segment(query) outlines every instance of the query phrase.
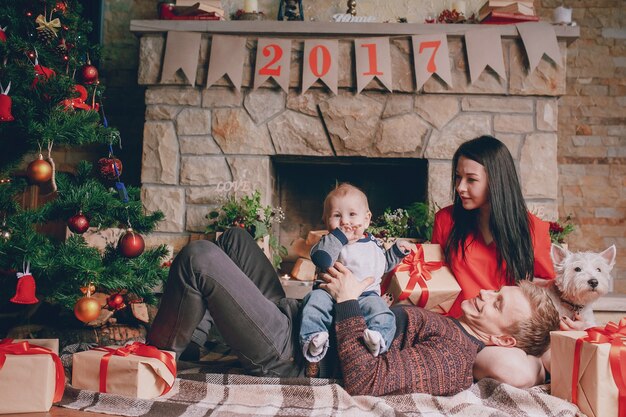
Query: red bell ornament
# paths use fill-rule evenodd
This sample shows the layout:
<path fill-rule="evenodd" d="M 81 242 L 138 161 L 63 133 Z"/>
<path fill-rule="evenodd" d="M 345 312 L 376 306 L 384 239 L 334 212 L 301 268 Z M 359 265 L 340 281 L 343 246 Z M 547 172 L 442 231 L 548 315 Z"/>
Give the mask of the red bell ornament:
<path fill-rule="evenodd" d="M 27 176 L 31 183 L 38 184 L 42 184 L 48 181 L 52 178 L 53 172 L 53 168 L 51 164 L 42 158 L 44 157 L 40 153 L 38 158 L 30 163 L 27 168 Z"/>
<path fill-rule="evenodd" d="M 89 222 L 86 216 L 81 212 L 71 217 L 68 221 L 67 225 L 69 229 L 73 232 L 78 234 L 82 234 L 86 232 L 89 228 Z"/>
<path fill-rule="evenodd" d="M 96 67 L 92 65 L 89 60 L 86 64 L 81 67 L 80 72 L 82 80 L 86 84 L 92 84 L 98 81 L 98 71 Z"/>
<path fill-rule="evenodd" d="M 12 99 L 8 95 L 11 85 L 11 81 L 5 90 L 0 83 L 0 122 L 9 122 L 14 120 L 11 109 L 12 109 Z"/>
<path fill-rule="evenodd" d="M 128 228 L 125 234 L 121 236 L 121 237 L 118 243 L 118 248 L 121 254 L 125 257 L 130 258 L 134 258 L 140 256 L 143 252 L 145 248 L 145 243 L 143 237 L 139 234 L 135 233 L 132 228 Z"/>
<path fill-rule="evenodd" d="M 6 28 L 8 27 L 4 26 L 6 27 L 0 27 L 0 41 L 2 42 L 6 42 L 7 38 L 6 33 Z"/>
<path fill-rule="evenodd" d="M 17 275 L 18 280 L 16 292 L 15 296 L 10 299 L 11 302 L 18 304 L 35 304 L 39 302 L 35 295 L 36 290 L 36 286 L 34 278 L 27 267 L 24 272 L 18 272 Z"/>
<path fill-rule="evenodd" d="M 49 68 L 39 64 L 35 64 L 34 67 L 35 77 L 31 86 L 31 88 L 35 88 L 39 82 L 45 82 L 50 78 L 56 75 L 55 71 Z"/>

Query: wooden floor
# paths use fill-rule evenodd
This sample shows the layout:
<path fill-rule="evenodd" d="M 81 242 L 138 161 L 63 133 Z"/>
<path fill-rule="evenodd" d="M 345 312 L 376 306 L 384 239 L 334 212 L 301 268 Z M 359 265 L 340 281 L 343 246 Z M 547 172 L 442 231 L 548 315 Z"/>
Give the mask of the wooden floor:
<path fill-rule="evenodd" d="M 114 415 L 73 410 L 71 409 L 53 406 L 48 413 L 33 413 L 11 414 L 7 414 L 1 416 L 3 417 L 7 416 L 16 417 L 117 417 Z"/>

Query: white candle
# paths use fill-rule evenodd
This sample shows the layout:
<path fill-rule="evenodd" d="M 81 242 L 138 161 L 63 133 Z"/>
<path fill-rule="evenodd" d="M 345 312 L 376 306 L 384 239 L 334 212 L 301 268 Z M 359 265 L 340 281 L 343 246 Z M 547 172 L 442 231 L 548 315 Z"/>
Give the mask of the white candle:
<path fill-rule="evenodd" d="M 253 13 L 258 11 L 258 7 L 257 0 L 244 0 L 244 12 L 247 13 Z"/>
<path fill-rule="evenodd" d="M 462 14 L 465 14 L 465 10 L 466 6 L 465 1 L 461 0 L 458 0 L 453 3 L 452 4 L 452 9 L 453 9 Z"/>

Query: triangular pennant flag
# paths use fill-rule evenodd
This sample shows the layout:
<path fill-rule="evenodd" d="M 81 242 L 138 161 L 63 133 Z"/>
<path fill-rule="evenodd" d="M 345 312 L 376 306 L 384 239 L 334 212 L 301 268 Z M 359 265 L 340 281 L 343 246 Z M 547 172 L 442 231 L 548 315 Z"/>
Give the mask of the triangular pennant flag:
<path fill-rule="evenodd" d="M 475 82 L 479 77 L 488 64 L 502 79 L 506 79 L 506 73 L 504 63 L 503 53 L 499 29 L 495 28 L 470 30 L 465 33 L 465 37 L 470 76 L 471 83 Z"/>
<path fill-rule="evenodd" d="M 291 39 L 269 38 L 258 38 L 257 48 L 254 83 L 253 89 L 256 89 L 271 77 L 278 83 L 285 92 L 288 92 L 290 75 L 291 51 Z"/>
<path fill-rule="evenodd" d="M 392 82 L 391 59 L 389 43 L 389 39 L 385 37 L 383 38 L 373 38 L 355 39 L 356 76 L 357 82 L 357 93 L 360 93 L 374 77 L 378 78 L 383 85 L 392 93 Z"/>
<path fill-rule="evenodd" d="M 167 35 L 161 78 L 161 83 L 173 82 L 176 71 L 181 68 L 189 84 L 195 86 L 199 54 L 200 50 L 201 32 L 183 32 L 169 31 Z"/>
<path fill-rule="evenodd" d="M 433 74 L 437 74 L 448 86 L 452 87 L 452 79 L 449 58 L 449 53 L 446 34 L 443 33 L 439 34 L 417 35 L 412 36 L 413 55 L 416 81 L 416 90 L 421 89 L 423 85 Z"/>
<path fill-rule="evenodd" d="M 211 42 L 211 49 L 206 84 L 207 89 L 226 74 L 235 88 L 239 91 L 242 83 L 243 71 L 246 48 L 246 38 L 237 36 L 213 35 Z"/>
<path fill-rule="evenodd" d="M 319 79 L 336 95 L 338 94 L 338 40 L 308 39 L 304 41 L 304 49 L 302 81 L 302 94 L 305 93 L 312 84 Z"/>
<path fill-rule="evenodd" d="M 529 73 L 532 73 L 541 60 L 544 54 L 553 60 L 557 65 L 561 66 L 561 55 L 558 44 L 556 34 L 552 25 L 547 23 L 533 22 L 521 23 L 516 25 L 518 31 L 522 39 L 529 61 Z"/>

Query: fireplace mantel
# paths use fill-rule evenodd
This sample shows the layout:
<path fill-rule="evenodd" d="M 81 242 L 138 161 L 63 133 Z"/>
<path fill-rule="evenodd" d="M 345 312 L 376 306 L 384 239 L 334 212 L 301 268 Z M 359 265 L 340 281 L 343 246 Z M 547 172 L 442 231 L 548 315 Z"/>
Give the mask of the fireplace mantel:
<path fill-rule="evenodd" d="M 515 25 L 495 25 L 455 24 L 380 23 L 348 23 L 326 22 L 284 22 L 267 20 L 253 21 L 185 21 L 159 20 L 132 20 L 130 30 L 137 34 L 172 31 L 203 32 L 221 34 L 293 36 L 306 37 L 351 36 L 389 36 L 414 35 L 438 33 L 445 33 L 449 36 L 462 36 L 468 31 L 486 27 L 496 28 L 500 31 L 503 38 L 519 37 Z M 566 41 L 568 45 L 580 36 L 580 28 L 576 26 L 554 26 L 558 41 Z"/>

